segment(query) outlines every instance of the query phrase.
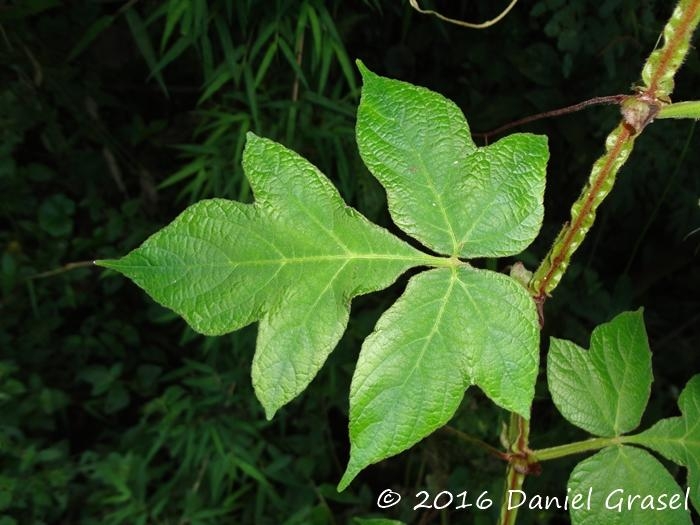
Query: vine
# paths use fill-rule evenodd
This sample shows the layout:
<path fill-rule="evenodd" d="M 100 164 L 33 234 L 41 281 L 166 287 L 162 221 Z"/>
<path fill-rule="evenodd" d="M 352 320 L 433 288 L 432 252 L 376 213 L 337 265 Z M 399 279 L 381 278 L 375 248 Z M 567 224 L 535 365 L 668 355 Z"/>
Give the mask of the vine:
<path fill-rule="evenodd" d="M 635 139 L 669 101 L 674 84 L 673 78 L 688 52 L 691 38 L 700 18 L 700 0 L 680 0 L 663 30 L 664 46 L 650 55 L 642 69 L 642 79 L 644 86 L 633 96 L 628 99 L 622 108 L 623 119 L 605 140 L 605 154 L 594 163 L 587 183 L 571 209 L 571 219 L 564 226 L 556 238 L 551 248 L 533 275 L 530 288 L 537 301 L 541 304 L 559 283 L 573 254 L 580 245 L 594 221 L 597 208 L 611 190 L 617 173 L 631 152 Z"/>
<path fill-rule="evenodd" d="M 635 139 L 654 118 L 663 111 L 664 106 L 679 108 L 677 113 L 666 110 L 665 116 L 676 114 L 687 114 L 689 109 L 697 111 L 698 102 L 689 102 L 682 106 L 675 104 L 669 106 L 670 98 L 674 85 L 674 76 L 687 54 L 693 33 L 700 20 L 700 0 L 680 0 L 663 30 L 664 43 L 661 49 L 652 52 L 643 67 L 641 76 L 644 86 L 623 103 L 621 121 L 605 140 L 605 153 L 594 163 L 587 183 L 571 209 L 571 218 L 563 227 L 549 251 L 533 274 L 529 287 L 540 312 L 540 323 L 544 322 L 543 303 L 560 282 L 574 253 L 581 244 L 594 222 L 597 209 L 612 189 L 618 172 L 631 153 Z M 551 456 L 541 451 L 539 456 L 529 448 L 529 421 L 514 413 L 509 428 L 517 434 L 514 451 L 520 457 L 525 457 L 528 468 L 523 469 L 521 463 L 509 464 L 506 474 L 506 489 L 521 487 L 531 465 Z M 518 509 L 502 507 L 499 525 L 511 525 L 515 523 Z M 565 448 L 567 454 L 573 449 Z"/>

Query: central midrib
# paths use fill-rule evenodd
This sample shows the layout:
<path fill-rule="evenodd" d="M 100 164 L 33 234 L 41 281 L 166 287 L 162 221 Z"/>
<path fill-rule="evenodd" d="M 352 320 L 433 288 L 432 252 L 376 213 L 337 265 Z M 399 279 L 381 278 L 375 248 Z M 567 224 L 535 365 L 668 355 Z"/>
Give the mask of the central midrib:
<path fill-rule="evenodd" d="M 279 258 L 269 259 L 256 259 L 235 261 L 231 260 L 225 263 L 181 264 L 182 265 L 175 264 L 159 266 L 164 268 L 182 267 L 193 268 L 197 267 L 206 268 L 214 268 L 251 266 L 297 264 L 338 261 L 347 262 L 354 260 L 383 260 L 401 262 L 405 262 L 428 265 L 433 265 L 439 261 L 448 261 L 449 259 L 441 257 L 436 257 L 428 255 L 420 256 L 399 256 L 388 254 L 359 254 L 347 253 L 345 254 Z M 158 268 L 158 265 L 120 265 L 121 268 Z"/>

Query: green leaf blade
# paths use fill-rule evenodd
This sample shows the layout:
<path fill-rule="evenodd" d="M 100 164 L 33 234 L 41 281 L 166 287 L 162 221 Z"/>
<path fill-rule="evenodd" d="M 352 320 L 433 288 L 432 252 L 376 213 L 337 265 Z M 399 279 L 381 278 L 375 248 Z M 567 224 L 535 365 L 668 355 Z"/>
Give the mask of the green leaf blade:
<path fill-rule="evenodd" d="M 652 379 L 651 356 L 641 310 L 634 312 L 624 312 L 611 321 L 595 328 L 591 337 L 590 350 L 586 351 L 569 341 L 552 338 L 548 359 L 547 377 L 552 398 L 558 409 L 569 422 L 595 435 L 608 437 L 617 436 L 630 431 L 638 426 L 649 398 Z"/>
<path fill-rule="evenodd" d="M 257 349 L 253 362 L 253 384 L 268 416 L 299 394 L 313 378 L 341 337 L 347 323 L 350 301 L 355 296 L 384 288 L 410 267 L 444 261 L 417 251 L 347 206 L 331 183 L 308 161 L 280 145 L 250 133 L 244 154 L 244 168 L 257 201 L 252 205 L 218 199 L 202 201 L 190 207 L 169 225 L 122 259 L 97 262 L 129 277 L 157 301 L 181 315 L 195 330 L 208 335 L 220 335 L 260 320 Z"/>
<path fill-rule="evenodd" d="M 358 63 L 364 82 L 357 120 L 357 141 L 363 161 L 386 189 L 390 212 L 397 225 L 426 246 L 440 253 L 463 257 L 493 257 L 517 254 L 532 242 L 540 228 L 543 215 L 543 199 L 548 152 L 546 137 L 524 134 L 513 135 L 485 148 L 477 148 L 471 138 L 468 124 L 461 111 L 453 102 L 427 89 L 376 75 Z"/>
<path fill-rule="evenodd" d="M 568 484 L 568 494 L 570 502 L 577 493 L 583 495 L 579 505 L 569 507 L 572 525 L 628 524 L 643 525 L 691 525 L 690 513 L 684 508 L 685 493 L 661 463 L 646 451 L 633 447 L 617 446 L 607 448 L 579 463 L 572 472 Z"/>
<path fill-rule="evenodd" d="M 630 436 L 629 441 L 650 448 L 676 463 L 688 469 L 688 485 L 691 489 L 691 499 L 696 510 L 700 513 L 700 375 L 696 375 L 688 383 L 679 396 L 678 404 L 681 410 L 682 417 L 667 418 L 658 422 L 649 429 L 635 436 Z"/>
<path fill-rule="evenodd" d="M 352 450 L 349 465 L 339 485 L 341 491 L 366 466 L 405 450 L 446 423 L 455 413 L 468 387 L 473 384 L 478 386 L 496 403 L 528 418 L 538 367 L 538 322 L 534 303 L 523 287 L 508 277 L 489 271 L 465 267 L 436 269 L 414 276 L 400 299 L 382 315 L 373 333 L 366 339 L 359 357 L 350 392 L 350 430 Z"/>

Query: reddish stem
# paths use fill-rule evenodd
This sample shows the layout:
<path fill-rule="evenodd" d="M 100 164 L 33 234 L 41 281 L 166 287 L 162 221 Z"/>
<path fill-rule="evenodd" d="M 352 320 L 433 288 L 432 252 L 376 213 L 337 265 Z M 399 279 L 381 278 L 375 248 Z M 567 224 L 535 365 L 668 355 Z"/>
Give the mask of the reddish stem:
<path fill-rule="evenodd" d="M 579 111 L 589 106 L 604 104 L 620 104 L 629 96 L 620 94 L 616 95 L 595 97 L 576 104 L 525 117 L 508 123 L 488 132 L 477 133 L 473 133 L 474 137 L 482 138 L 487 141 L 490 136 L 499 134 L 509 129 L 531 122 L 546 118 L 558 116 Z"/>

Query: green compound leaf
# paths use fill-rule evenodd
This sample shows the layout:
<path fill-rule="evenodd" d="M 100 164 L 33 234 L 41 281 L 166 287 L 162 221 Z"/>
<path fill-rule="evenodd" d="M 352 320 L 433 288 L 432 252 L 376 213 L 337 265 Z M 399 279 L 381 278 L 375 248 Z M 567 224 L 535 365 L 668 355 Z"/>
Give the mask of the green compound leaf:
<path fill-rule="evenodd" d="M 635 436 L 630 436 L 629 441 L 651 448 L 668 459 L 688 469 L 688 485 L 691 491 L 691 497 L 694 507 L 700 513 L 700 375 L 696 375 L 688 383 L 680 395 L 678 403 L 682 416 L 661 420 L 649 429 Z"/>
<path fill-rule="evenodd" d="M 571 474 L 568 485 L 569 506 L 572 525 L 669 525 L 692 525 L 690 515 L 686 507 L 686 494 L 660 462 L 647 452 L 633 447 L 618 446 L 607 448 L 578 464 Z M 578 493 L 582 495 L 575 507 L 571 503 Z"/>
<path fill-rule="evenodd" d="M 511 135 L 487 147 L 477 148 L 471 138 L 468 124 L 459 108 L 451 101 L 427 89 L 376 75 L 358 62 L 364 81 L 357 123 L 357 140 L 361 156 L 370 170 L 386 189 L 391 216 L 398 226 L 429 248 L 439 253 L 468 258 L 514 255 L 526 248 L 539 232 L 543 216 L 543 199 L 548 151 L 546 137 L 524 134 Z"/>
<path fill-rule="evenodd" d="M 620 314 L 611 321 L 594 329 L 591 337 L 590 350 L 585 350 L 569 341 L 552 338 L 548 357 L 547 372 L 549 387 L 553 400 L 558 409 L 569 422 L 593 434 L 607 437 L 616 436 L 632 430 L 638 426 L 649 398 L 652 379 L 651 355 L 643 320 L 642 310 Z"/>
<path fill-rule="evenodd" d="M 403 295 L 379 320 L 374 331 L 364 342 L 353 378 L 350 393 L 350 433 L 352 448 L 348 467 L 338 486 L 343 490 L 361 470 L 371 464 L 405 450 L 446 423 L 453 416 L 470 385 L 478 385 L 496 404 L 529 418 L 538 367 L 539 328 L 535 305 L 525 288 L 509 277 L 465 265 L 460 267 L 436 269 L 419 274 L 411 279 Z"/>
<path fill-rule="evenodd" d="M 275 142 L 249 134 L 243 164 L 257 201 L 252 205 L 218 199 L 202 201 L 190 207 L 168 226 L 144 242 L 142 246 L 119 260 L 97 261 L 99 265 L 117 270 L 133 280 L 158 302 L 180 314 L 196 330 L 209 336 L 227 333 L 259 320 L 260 324 L 252 372 L 255 390 L 270 419 L 276 410 L 302 392 L 319 370 L 345 330 L 351 298 L 389 286 L 399 275 L 412 266 L 443 263 L 448 261 L 423 254 L 372 223 L 344 203 L 334 186 L 311 163 Z"/>

